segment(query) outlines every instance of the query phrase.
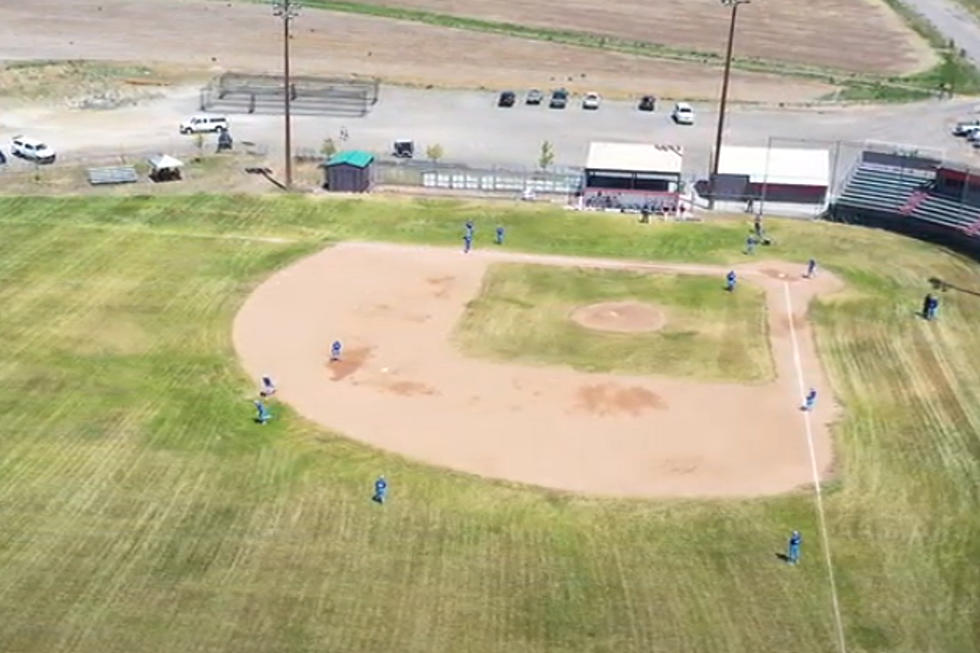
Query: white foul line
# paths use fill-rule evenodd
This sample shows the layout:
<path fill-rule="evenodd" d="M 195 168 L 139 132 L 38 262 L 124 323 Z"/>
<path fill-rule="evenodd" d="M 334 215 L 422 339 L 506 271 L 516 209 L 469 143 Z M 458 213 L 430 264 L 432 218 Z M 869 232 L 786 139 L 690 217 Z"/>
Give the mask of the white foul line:
<path fill-rule="evenodd" d="M 832 561 L 822 498 L 822 491 L 816 459 L 810 415 L 810 411 L 802 411 L 804 422 L 815 492 L 819 526 L 822 539 L 831 592 L 832 603 L 839 646 L 841 653 L 846 653 L 846 646 Z M 789 321 L 791 340 L 801 400 L 805 394 L 805 387 L 798 343 L 793 317 L 793 309 L 789 287 L 789 283 L 784 281 L 784 292 Z"/>

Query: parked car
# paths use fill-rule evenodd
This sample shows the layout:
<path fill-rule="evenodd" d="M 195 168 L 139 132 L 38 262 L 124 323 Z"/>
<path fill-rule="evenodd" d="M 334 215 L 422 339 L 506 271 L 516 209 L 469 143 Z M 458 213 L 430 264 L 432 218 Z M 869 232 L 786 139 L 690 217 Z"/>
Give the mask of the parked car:
<path fill-rule="evenodd" d="M 54 163 L 56 159 L 56 152 L 51 148 L 40 140 L 20 135 L 12 138 L 11 154 L 37 163 L 46 164 Z"/>
<path fill-rule="evenodd" d="M 500 94 L 498 101 L 498 107 L 511 107 L 515 104 L 516 96 L 514 92 L 509 91 L 505 91 Z"/>
<path fill-rule="evenodd" d="M 597 110 L 599 107 L 601 102 L 601 98 L 598 93 L 590 92 L 585 95 L 582 104 L 582 108 L 588 110 Z"/>
<path fill-rule="evenodd" d="M 968 136 L 974 131 L 980 128 L 980 120 L 960 122 L 955 125 L 951 133 L 956 136 Z"/>
<path fill-rule="evenodd" d="M 218 116 L 203 114 L 198 114 L 192 116 L 180 124 L 179 130 L 181 134 L 207 133 L 210 132 L 222 132 L 228 130 L 228 119 L 223 116 Z"/>
<path fill-rule="evenodd" d="M 406 158 L 411 159 L 414 155 L 414 142 L 407 139 L 400 139 L 393 142 L 393 155 L 397 158 Z"/>
<path fill-rule="evenodd" d="M 531 105 L 540 105 L 543 100 L 543 94 L 540 90 L 536 89 L 532 89 L 527 93 L 526 100 L 526 104 Z"/>
<path fill-rule="evenodd" d="M 641 98 L 638 108 L 641 111 L 646 111 L 650 112 L 655 111 L 656 100 L 654 96 L 646 95 Z"/>
<path fill-rule="evenodd" d="M 567 106 L 568 98 L 568 90 L 563 89 L 552 90 L 549 107 L 555 109 L 563 109 Z"/>
<path fill-rule="evenodd" d="M 692 106 L 685 102 L 675 103 L 671 116 L 676 124 L 693 125 L 695 121 L 695 114 Z"/>

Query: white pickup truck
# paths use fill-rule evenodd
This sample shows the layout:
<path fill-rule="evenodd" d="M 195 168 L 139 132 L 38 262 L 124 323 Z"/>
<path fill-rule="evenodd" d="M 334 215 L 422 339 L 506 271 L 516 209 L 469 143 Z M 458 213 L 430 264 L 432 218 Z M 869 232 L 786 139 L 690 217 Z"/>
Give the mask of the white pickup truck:
<path fill-rule="evenodd" d="M 11 151 L 13 155 L 32 161 L 39 163 L 46 164 L 54 163 L 56 159 L 56 154 L 55 150 L 51 148 L 40 140 L 20 135 L 13 137 L 12 142 Z"/>

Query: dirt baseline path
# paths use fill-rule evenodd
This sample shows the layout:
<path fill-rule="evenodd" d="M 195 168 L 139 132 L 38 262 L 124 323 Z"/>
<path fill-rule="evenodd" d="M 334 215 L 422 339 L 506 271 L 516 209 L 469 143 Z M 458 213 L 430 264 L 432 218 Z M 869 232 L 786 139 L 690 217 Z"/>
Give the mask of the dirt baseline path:
<path fill-rule="evenodd" d="M 816 463 L 824 475 L 833 461 L 827 424 L 837 416 L 804 314 L 813 295 L 840 289 L 840 282 L 824 271 L 812 280 L 802 279 L 803 266 L 767 261 L 735 266 L 741 282 L 757 284 L 766 290 L 771 347 L 777 371 L 776 381 L 761 385 L 702 383 L 675 378 L 584 373 L 565 367 L 538 367 L 466 358 L 451 345 L 450 336 L 467 303 L 477 296 L 489 263 L 516 262 L 592 268 L 599 267 L 718 275 L 720 289 L 727 268 L 695 265 L 666 265 L 478 250 L 466 255 L 455 249 L 346 242 L 327 249 L 273 275 L 248 298 L 233 323 L 233 341 L 247 371 L 256 378 L 268 373 L 278 381 L 279 397 L 307 417 L 348 436 L 426 462 L 484 476 L 590 494 L 621 496 L 747 496 L 779 493 L 813 482 L 803 418 L 790 319 L 794 326 L 804 384 L 821 392 L 813 417 Z M 344 362 L 328 366 L 329 348 L 334 338 L 344 341 Z"/>

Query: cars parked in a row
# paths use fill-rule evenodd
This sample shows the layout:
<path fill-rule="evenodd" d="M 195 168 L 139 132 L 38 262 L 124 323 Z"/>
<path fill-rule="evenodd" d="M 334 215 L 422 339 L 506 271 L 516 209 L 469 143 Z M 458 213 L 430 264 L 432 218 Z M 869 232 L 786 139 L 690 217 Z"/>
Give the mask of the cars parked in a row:
<path fill-rule="evenodd" d="M 694 111 L 690 104 L 681 101 L 674 106 L 671 116 L 675 123 L 683 125 L 694 125 Z M 553 109 L 565 109 L 569 102 L 570 92 L 563 88 L 551 90 L 548 106 Z M 601 96 L 596 92 L 588 92 L 583 96 L 582 108 L 586 110 L 598 110 L 602 101 Z M 513 107 L 518 101 L 517 93 L 513 91 L 502 91 L 498 97 L 497 107 L 508 108 Z M 652 112 L 656 110 L 657 99 L 652 95 L 646 95 L 641 97 L 637 106 L 638 111 Z M 526 93 L 524 104 L 533 106 L 540 105 L 544 102 L 544 93 L 538 89 L 531 89 Z"/>
<path fill-rule="evenodd" d="M 980 119 L 960 122 L 953 127 L 952 132 L 954 136 L 962 137 L 972 144 L 973 147 L 980 149 Z"/>

